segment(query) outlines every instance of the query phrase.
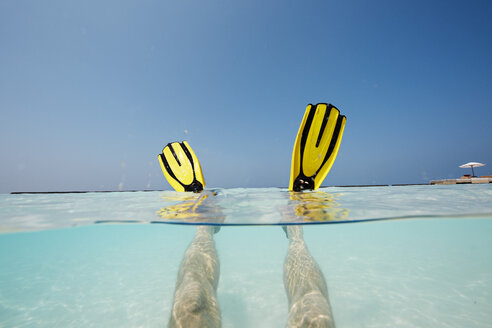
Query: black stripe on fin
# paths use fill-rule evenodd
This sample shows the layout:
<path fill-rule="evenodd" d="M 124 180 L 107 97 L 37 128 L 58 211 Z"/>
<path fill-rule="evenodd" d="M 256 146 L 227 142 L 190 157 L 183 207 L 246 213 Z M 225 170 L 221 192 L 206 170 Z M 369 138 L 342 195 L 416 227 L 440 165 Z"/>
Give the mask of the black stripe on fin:
<path fill-rule="evenodd" d="M 181 164 L 176 153 L 175 152 L 174 148 L 172 147 L 172 143 L 168 143 L 168 145 L 166 146 L 168 146 L 170 150 L 177 162 L 180 167 L 181 165 Z"/>
<path fill-rule="evenodd" d="M 304 154 L 305 147 L 307 138 L 314 118 L 315 112 L 315 107 L 311 104 L 309 104 L 309 111 L 308 116 L 306 120 L 304 128 L 301 135 L 300 152 L 300 173 L 304 174 L 303 173 L 303 169 L 302 165 Z"/>
<path fill-rule="evenodd" d="M 340 131 L 342 126 L 343 120 L 346 117 L 343 115 L 339 115 L 335 126 L 328 150 L 322 163 L 318 169 L 315 175 L 317 175 L 319 171 L 324 165 L 332 154 L 335 148 L 337 142 L 339 138 Z M 337 109 L 335 110 L 339 110 L 334 107 L 331 107 Z"/>
<path fill-rule="evenodd" d="M 185 188 L 185 185 L 178 179 L 177 178 L 174 173 L 171 169 L 169 164 L 167 160 L 164 155 L 165 154 L 159 154 L 160 157 L 168 174 L 176 181 L 180 184 Z"/>
<path fill-rule="evenodd" d="M 194 163 L 193 158 L 190 152 L 183 141 L 180 144 L 187 157 L 191 164 L 193 173 L 193 179 L 196 180 L 196 177 Z"/>
<path fill-rule="evenodd" d="M 328 121 L 329 116 L 333 107 L 334 106 L 328 105 L 326 110 L 325 113 L 320 130 L 317 140 L 316 145 L 316 147 L 319 147 L 320 142 L 325 129 Z M 318 103 L 317 108 L 319 105 Z"/>

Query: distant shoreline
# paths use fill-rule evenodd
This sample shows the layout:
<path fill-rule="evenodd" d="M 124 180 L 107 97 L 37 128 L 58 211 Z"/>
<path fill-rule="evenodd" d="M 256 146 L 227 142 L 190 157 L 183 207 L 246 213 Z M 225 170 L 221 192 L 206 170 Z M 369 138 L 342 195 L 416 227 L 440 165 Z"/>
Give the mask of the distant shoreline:
<path fill-rule="evenodd" d="M 104 193 L 125 192 L 144 192 L 167 191 L 173 191 L 171 190 L 109 190 L 99 191 L 96 190 L 92 191 L 14 191 L 9 194 L 65 194 L 88 193 Z M 363 187 L 377 187 L 400 186 L 406 186 L 427 185 L 431 185 L 427 183 L 416 183 L 412 184 L 376 184 L 372 185 L 368 184 L 358 185 L 348 185 L 326 186 L 321 186 L 321 188 L 337 187 L 340 188 Z M 288 188 L 286 187 L 277 187 L 280 188 Z"/>
<path fill-rule="evenodd" d="M 370 187 L 388 187 L 411 186 L 420 186 L 443 185 L 450 185 L 473 184 L 477 184 L 492 183 L 492 179 L 490 179 L 486 182 L 482 179 L 484 181 L 477 181 L 475 182 L 469 179 L 471 181 L 465 181 L 465 179 L 446 179 L 444 180 L 433 180 L 429 183 L 418 183 L 396 184 L 372 184 L 350 185 L 325 186 L 321 186 L 321 188 L 326 188 L 335 187 L 339 188 Z M 10 194 L 66 194 L 89 193 L 104 193 L 127 192 L 144 192 L 167 191 L 173 191 L 171 190 L 108 190 L 100 191 L 94 190 L 96 191 L 18 191 L 10 192 Z M 288 188 L 286 187 L 276 187 L 279 188 Z"/>

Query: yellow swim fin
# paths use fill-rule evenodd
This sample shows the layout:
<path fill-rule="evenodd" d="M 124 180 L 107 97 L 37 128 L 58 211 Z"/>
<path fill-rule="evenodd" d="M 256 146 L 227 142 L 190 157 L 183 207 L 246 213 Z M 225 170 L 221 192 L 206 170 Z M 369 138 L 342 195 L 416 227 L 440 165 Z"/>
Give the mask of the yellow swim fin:
<path fill-rule="evenodd" d="M 340 114 L 339 110 L 330 104 L 321 103 L 316 105 L 309 104 L 306 109 L 294 146 L 291 165 L 291 173 L 289 187 L 290 191 L 313 190 L 318 189 L 331 168 L 337 155 L 340 145 L 346 121 L 346 117 Z"/>
<path fill-rule="evenodd" d="M 176 191 L 188 191 L 199 192 L 203 190 L 205 183 L 200 164 L 194 152 L 190 146 L 185 140 L 181 143 L 177 142 L 170 143 L 165 146 L 161 154 L 158 155 L 159 161 L 163 172 L 167 180 Z"/>

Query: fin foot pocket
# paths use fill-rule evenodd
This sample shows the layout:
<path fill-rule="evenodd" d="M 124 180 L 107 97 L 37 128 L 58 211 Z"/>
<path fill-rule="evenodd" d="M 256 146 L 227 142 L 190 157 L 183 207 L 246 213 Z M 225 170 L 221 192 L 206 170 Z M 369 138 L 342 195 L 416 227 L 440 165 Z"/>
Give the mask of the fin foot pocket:
<path fill-rule="evenodd" d="M 315 182 L 313 177 L 307 177 L 303 175 L 304 176 L 298 176 L 294 181 L 292 190 L 295 191 L 310 190 L 314 190 L 315 188 Z"/>
<path fill-rule="evenodd" d="M 203 186 L 200 182 L 195 180 L 191 185 L 187 186 L 185 186 L 185 191 L 191 191 L 197 193 L 201 192 L 203 190 Z"/>

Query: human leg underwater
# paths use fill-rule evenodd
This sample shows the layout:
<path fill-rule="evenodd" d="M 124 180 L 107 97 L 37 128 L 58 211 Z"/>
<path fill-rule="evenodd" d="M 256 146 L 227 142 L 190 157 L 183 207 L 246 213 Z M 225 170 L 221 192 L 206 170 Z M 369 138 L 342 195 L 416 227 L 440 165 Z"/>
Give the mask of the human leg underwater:
<path fill-rule="evenodd" d="M 198 226 L 195 237 L 185 253 L 179 269 L 170 321 L 168 326 L 172 328 L 177 327 L 187 328 L 202 327 L 221 327 L 221 316 L 218 304 L 216 292 L 219 280 L 220 268 L 213 235 L 215 231 L 215 227 L 205 226 Z"/>
<path fill-rule="evenodd" d="M 309 252 L 303 238 L 303 230 L 302 226 L 287 226 L 286 230 L 289 241 L 289 246 L 287 255 L 284 265 L 284 283 L 288 299 L 289 311 L 287 327 L 335 327 L 334 321 L 328 296 L 327 286 L 323 275 L 318 265 Z"/>

